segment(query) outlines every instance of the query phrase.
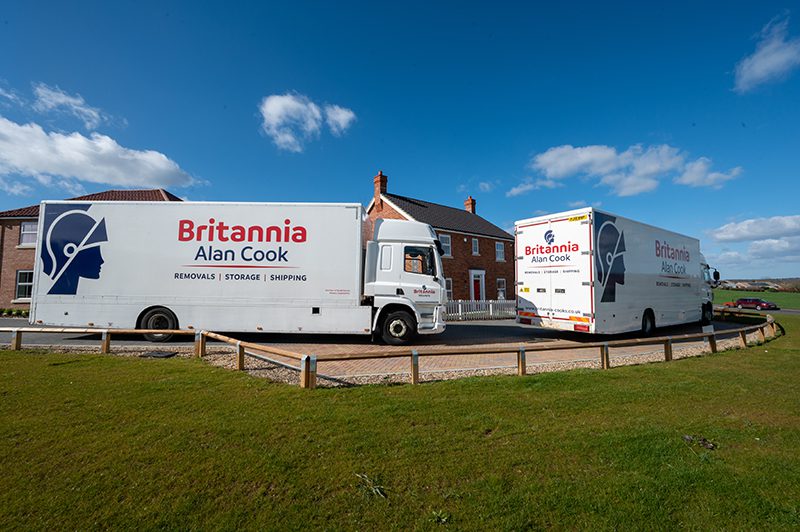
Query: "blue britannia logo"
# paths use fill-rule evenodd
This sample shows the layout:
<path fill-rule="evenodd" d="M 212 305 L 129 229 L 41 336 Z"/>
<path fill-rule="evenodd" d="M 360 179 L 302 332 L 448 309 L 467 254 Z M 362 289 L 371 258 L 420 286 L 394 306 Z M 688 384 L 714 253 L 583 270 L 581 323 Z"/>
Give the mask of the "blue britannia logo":
<path fill-rule="evenodd" d="M 555 236 L 552 230 L 548 230 L 544 235 L 545 242 L 549 245 L 554 243 L 555 237 Z"/>
<path fill-rule="evenodd" d="M 44 224 L 40 255 L 44 272 L 54 283 L 47 294 L 54 295 L 76 295 L 80 278 L 99 279 L 102 265 L 104 261 L 100 249 L 101 244 L 108 241 L 105 223 L 105 219 L 96 220 L 86 212 L 91 206 L 87 204 L 53 204 L 45 206 Z"/>

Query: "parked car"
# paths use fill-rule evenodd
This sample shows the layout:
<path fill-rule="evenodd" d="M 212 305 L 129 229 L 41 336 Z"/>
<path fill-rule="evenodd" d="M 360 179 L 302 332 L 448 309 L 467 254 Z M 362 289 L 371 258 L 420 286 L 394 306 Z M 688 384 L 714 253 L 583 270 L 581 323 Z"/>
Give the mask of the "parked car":
<path fill-rule="evenodd" d="M 770 310 L 778 310 L 779 308 L 777 305 L 771 302 L 756 298 L 741 298 L 733 302 L 727 302 L 723 305 L 726 307 L 734 307 L 740 309 Z"/>

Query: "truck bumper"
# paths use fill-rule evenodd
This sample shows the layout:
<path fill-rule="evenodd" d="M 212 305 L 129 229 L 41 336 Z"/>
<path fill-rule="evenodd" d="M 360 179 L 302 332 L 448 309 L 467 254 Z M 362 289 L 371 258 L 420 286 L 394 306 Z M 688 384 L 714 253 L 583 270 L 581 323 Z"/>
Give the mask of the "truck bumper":
<path fill-rule="evenodd" d="M 438 334 L 443 332 L 446 328 L 445 317 L 446 319 L 446 307 L 443 305 L 439 305 L 434 310 L 434 319 L 432 324 L 426 324 L 422 327 L 418 327 L 418 334 L 422 335 L 425 334 Z"/>

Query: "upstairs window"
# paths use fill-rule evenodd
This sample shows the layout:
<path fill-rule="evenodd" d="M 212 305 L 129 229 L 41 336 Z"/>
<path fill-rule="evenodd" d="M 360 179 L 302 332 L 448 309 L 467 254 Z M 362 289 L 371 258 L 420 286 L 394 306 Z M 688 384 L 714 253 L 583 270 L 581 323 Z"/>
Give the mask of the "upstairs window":
<path fill-rule="evenodd" d="M 472 238 L 472 255 L 479 255 L 479 240 L 476 238 Z"/>
<path fill-rule="evenodd" d="M 29 221 L 27 222 L 22 222 L 20 228 L 20 238 L 19 245 L 35 245 L 37 236 L 38 228 L 38 221 Z"/>
<path fill-rule="evenodd" d="M 496 242 L 496 261 L 499 262 L 504 262 L 505 260 L 505 250 L 504 243 L 500 242 Z"/>
<path fill-rule="evenodd" d="M 442 257 L 452 257 L 451 236 L 444 234 L 440 234 L 438 237 L 440 241 L 442 248 L 444 252 Z"/>

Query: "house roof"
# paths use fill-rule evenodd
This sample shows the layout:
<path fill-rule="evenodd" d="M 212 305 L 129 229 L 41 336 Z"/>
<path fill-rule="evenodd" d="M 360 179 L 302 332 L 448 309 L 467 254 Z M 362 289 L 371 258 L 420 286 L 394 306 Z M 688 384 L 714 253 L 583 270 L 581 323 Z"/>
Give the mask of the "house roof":
<path fill-rule="evenodd" d="M 145 189 L 141 190 L 110 190 L 81 196 L 69 199 L 71 201 L 183 201 L 178 197 L 163 189 Z M 0 218 L 36 218 L 39 214 L 39 204 L 0 212 Z"/>
<path fill-rule="evenodd" d="M 468 233 L 500 239 L 513 240 L 513 236 L 480 216 L 461 209 L 389 193 L 384 193 L 383 196 L 417 221 L 426 223 L 437 229 L 448 230 L 463 233 Z"/>

